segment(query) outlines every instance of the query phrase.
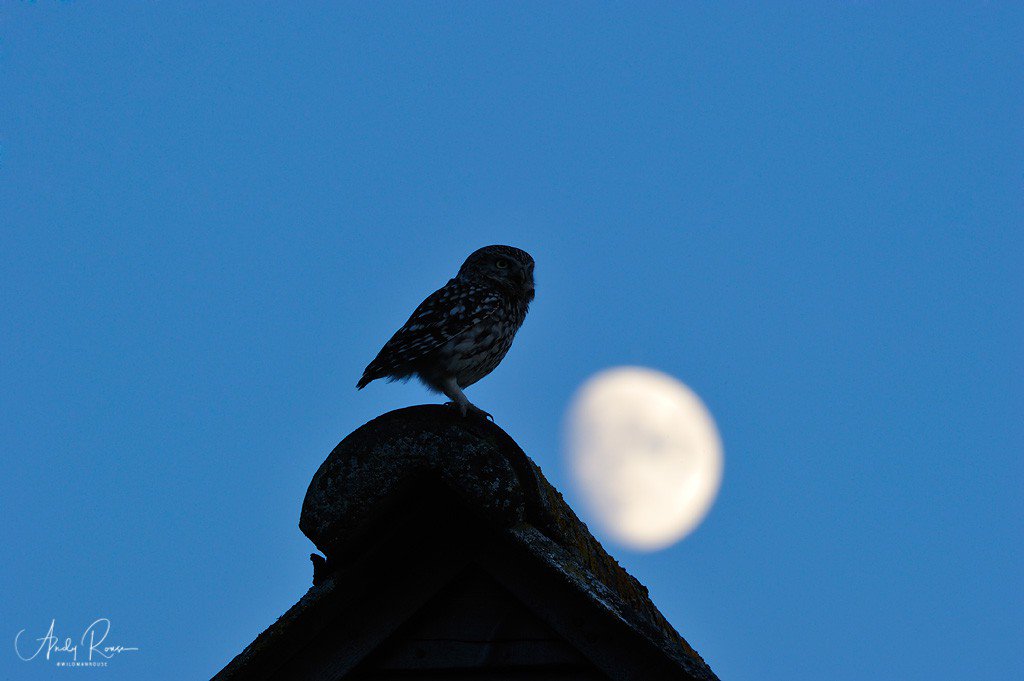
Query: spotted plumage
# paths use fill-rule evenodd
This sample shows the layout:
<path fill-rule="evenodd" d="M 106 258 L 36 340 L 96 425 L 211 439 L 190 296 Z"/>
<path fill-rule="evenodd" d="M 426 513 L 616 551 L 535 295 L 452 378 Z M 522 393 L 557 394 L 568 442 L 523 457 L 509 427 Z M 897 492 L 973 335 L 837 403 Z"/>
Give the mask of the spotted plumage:
<path fill-rule="evenodd" d="M 394 380 L 416 376 L 430 389 L 447 395 L 464 416 L 470 411 L 488 416 L 485 412 L 471 404 L 462 391 L 494 370 L 508 351 L 534 297 L 533 258 L 524 251 L 510 246 L 489 246 L 477 250 L 469 256 L 455 277 L 421 303 L 403 327 L 396 332 L 365 370 L 357 385 L 359 389 L 379 378 Z"/>

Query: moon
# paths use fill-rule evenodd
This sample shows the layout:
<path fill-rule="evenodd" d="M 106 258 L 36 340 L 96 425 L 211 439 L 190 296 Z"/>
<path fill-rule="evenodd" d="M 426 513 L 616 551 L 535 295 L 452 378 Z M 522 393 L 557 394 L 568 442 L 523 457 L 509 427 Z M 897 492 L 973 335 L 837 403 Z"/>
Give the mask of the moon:
<path fill-rule="evenodd" d="M 722 444 L 712 416 L 698 396 L 682 382 L 662 372 L 640 367 L 620 367 L 602 371 L 586 381 L 574 397 L 567 412 L 566 449 L 572 474 L 591 513 L 611 538 L 627 547 L 642 551 L 656 551 L 675 543 L 694 530 L 709 512 L 720 487 L 723 469 Z"/>

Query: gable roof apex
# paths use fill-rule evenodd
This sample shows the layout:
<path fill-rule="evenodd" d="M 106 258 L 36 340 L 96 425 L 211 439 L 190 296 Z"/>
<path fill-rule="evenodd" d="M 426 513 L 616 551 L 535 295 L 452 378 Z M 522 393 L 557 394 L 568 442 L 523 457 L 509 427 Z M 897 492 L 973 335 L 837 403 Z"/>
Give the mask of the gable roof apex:
<path fill-rule="evenodd" d="M 528 456 L 502 429 L 486 420 L 460 417 L 456 411 L 440 405 L 426 405 L 392 411 L 366 423 L 337 445 L 313 477 L 304 500 L 299 525 L 327 559 L 314 555 L 314 585 L 308 594 L 218 674 L 217 679 L 278 678 L 265 669 L 278 668 L 305 655 L 323 659 L 324 652 L 311 653 L 308 641 L 334 626 L 327 646 L 349 648 L 329 653 L 332 678 L 341 678 L 337 669 L 352 670 L 411 614 L 409 603 L 423 604 L 468 566 L 481 569 L 574 646 L 611 678 L 717 680 L 715 675 L 651 602 L 646 588 L 609 555 Z M 335 621 L 344 617 L 382 620 L 375 626 L 360 624 L 358 635 L 338 635 Z M 366 606 L 368 591 L 387 585 L 380 596 L 389 603 Z M 419 580 L 418 593 L 408 582 Z M 390 591 L 405 590 L 401 598 Z"/>

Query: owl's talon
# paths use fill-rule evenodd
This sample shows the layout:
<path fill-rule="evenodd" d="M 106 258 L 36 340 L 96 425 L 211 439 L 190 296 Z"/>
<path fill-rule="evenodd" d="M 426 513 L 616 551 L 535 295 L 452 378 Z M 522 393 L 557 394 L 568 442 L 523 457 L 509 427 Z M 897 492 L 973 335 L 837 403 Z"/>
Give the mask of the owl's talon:
<path fill-rule="evenodd" d="M 493 416 L 489 413 L 477 407 L 471 403 L 467 402 L 462 403 L 453 401 L 450 401 L 443 404 L 447 407 L 458 409 L 462 417 L 466 417 L 470 414 L 481 417 L 494 422 Z"/>
<path fill-rule="evenodd" d="M 454 401 L 450 401 L 445 403 L 444 402 L 444 406 L 454 409 L 458 410 L 462 417 L 467 417 L 467 408 L 466 404 Z"/>

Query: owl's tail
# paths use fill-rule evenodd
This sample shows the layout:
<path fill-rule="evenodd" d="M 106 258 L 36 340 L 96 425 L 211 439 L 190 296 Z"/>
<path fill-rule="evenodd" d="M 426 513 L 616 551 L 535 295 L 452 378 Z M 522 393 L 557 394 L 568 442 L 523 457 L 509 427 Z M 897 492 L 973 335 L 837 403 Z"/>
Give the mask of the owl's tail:
<path fill-rule="evenodd" d="M 373 381 L 382 378 L 387 379 L 389 382 L 398 379 L 407 379 L 411 372 L 396 373 L 392 365 L 385 360 L 383 362 L 381 355 L 385 354 L 383 349 L 380 354 L 365 368 L 355 387 L 360 390 Z"/>
<path fill-rule="evenodd" d="M 364 370 L 361 377 L 356 385 L 358 391 L 360 390 L 373 381 L 386 375 L 386 371 L 382 371 L 376 360 L 373 360 Z"/>

